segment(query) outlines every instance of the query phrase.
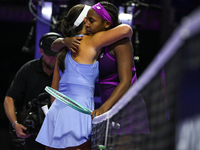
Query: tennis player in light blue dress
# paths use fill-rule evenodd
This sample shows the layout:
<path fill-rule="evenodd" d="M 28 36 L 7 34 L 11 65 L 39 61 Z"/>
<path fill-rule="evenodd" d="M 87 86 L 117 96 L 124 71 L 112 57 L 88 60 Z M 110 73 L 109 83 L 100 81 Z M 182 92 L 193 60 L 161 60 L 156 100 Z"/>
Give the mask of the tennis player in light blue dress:
<path fill-rule="evenodd" d="M 70 147 L 80 145 L 89 140 L 91 131 L 92 120 L 90 115 L 84 114 L 72 108 L 60 101 L 56 99 L 53 103 L 48 112 L 36 140 L 41 143 L 50 147 L 61 148 Z M 93 98 L 95 81 L 99 73 L 98 68 L 99 64 L 97 60 L 94 64 L 80 64 L 74 61 L 71 56 L 71 51 L 68 51 L 65 60 L 65 72 L 61 75 L 61 79 L 59 83 L 59 91 L 80 104 L 85 107 L 93 111 L 94 109 L 94 100 Z"/>
<path fill-rule="evenodd" d="M 56 89 L 59 81 L 59 92 L 67 96 L 88 109 L 92 111 L 94 110 L 94 88 L 96 79 L 99 73 L 99 62 L 97 61 L 99 53 L 102 47 L 107 46 L 117 41 L 126 37 L 130 38 L 132 35 L 132 31 L 131 27 L 125 24 L 122 24 L 110 30 L 104 32 L 96 33 L 107 28 L 112 24 L 112 20 L 110 16 L 108 17 L 111 19 L 107 19 L 108 15 L 109 15 L 105 8 L 99 4 L 98 9 L 101 9 L 101 15 L 107 13 L 107 17 L 103 19 L 92 9 L 88 10 L 86 6 L 80 4 L 74 6 L 69 12 L 66 18 L 62 20 L 61 25 L 61 29 L 64 37 L 70 36 L 74 36 L 78 34 L 83 34 L 81 42 L 78 53 L 73 53 L 70 51 L 63 50 L 58 57 L 57 62 L 54 71 L 54 76 L 52 84 L 52 88 L 55 84 Z M 90 145 L 83 145 L 89 143 L 92 126 L 92 117 L 89 115 L 80 112 L 70 107 L 64 103 L 56 99 L 55 99 L 50 108 L 46 116 L 42 126 L 38 135 L 36 141 L 47 146 L 46 150 L 53 148 L 54 149 L 75 148 L 80 146 L 82 150 L 90 149 Z M 83 15 L 83 12 L 88 12 L 93 19 L 88 18 L 86 21 L 91 23 L 91 29 L 88 29 L 90 35 L 85 35 L 87 32 L 85 26 L 84 28 L 83 20 L 87 13 Z M 63 73 L 58 74 L 58 65 L 61 71 L 59 71 Z M 62 38 L 61 45 L 65 45 Z M 93 25 L 93 20 L 97 20 Z M 64 67 L 58 63 L 64 64 Z M 61 57 L 63 61 L 59 61 Z M 93 28 L 98 28 L 96 30 Z"/>

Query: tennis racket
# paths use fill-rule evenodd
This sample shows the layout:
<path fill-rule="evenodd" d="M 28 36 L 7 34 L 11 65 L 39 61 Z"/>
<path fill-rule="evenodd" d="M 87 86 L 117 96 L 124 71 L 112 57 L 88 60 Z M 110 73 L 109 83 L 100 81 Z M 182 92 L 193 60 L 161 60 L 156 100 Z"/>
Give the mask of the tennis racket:
<path fill-rule="evenodd" d="M 48 86 L 45 87 L 45 91 L 46 91 L 51 95 L 60 101 L 66 104 L 76 110 L 85 114 L 91 115 L 92 111 L 81 105 L 65 95 L 52 88 Z"/>

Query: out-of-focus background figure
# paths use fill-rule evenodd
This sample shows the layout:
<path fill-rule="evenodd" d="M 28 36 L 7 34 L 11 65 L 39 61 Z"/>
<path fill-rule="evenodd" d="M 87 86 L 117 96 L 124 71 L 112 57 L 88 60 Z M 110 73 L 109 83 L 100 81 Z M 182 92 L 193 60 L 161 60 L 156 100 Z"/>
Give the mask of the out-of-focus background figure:
<path fill-rule="evenodd" d="M 35 141 L 36 136 L 39 131 L 41 125 L 44 118 L 43 112 L 42 112 L 40 107 L 45 105 L 50 106 L 50 95 L 46 94 L 44 88 L 47 86 L 51 86 L 53 75 L 54 68 L 56 60 L 58 53 L 51 51 L 51 44 L 58 38 L 62 36 L 57 33 L 51 32 L 42 36 L 39 42 L 41 57 L 40 59 L 34 59 L 26 63 L 20 68 L 12 82 L 8 90 L 5 95 L 4 106 L 5 111 L 8 118 L 11 124 L 10 131 L 12 135 L 13 139 L 13 147 L 24 147 L 25 150 L 42 150 L 45 148 L 36 142 Z"/>

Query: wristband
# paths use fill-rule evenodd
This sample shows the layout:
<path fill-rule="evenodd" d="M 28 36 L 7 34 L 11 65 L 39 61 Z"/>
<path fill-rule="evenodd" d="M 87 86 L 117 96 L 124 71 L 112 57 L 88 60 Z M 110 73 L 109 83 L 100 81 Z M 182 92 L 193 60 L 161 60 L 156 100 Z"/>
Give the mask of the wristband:
<path fill-rule="evenodd" d="M 12 125 L 13 129 L 15 126 L 15 125 L 19 122 L 15 121 Z"/>

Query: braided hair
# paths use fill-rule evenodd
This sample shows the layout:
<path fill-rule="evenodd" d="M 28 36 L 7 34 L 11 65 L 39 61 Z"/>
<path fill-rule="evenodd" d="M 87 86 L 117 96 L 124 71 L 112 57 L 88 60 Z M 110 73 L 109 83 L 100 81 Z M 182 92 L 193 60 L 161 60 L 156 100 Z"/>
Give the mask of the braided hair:
<path fill-rule="evenodd" d="M 107 29 L 113 28 L 119 25 L 120 23 L 118 17 L 118 10 L 115 5 L 109 2 L 105 1 L 100 1 L 102 2 L 99 2 L 106 10 L 108 12 L 111 17 L 113 24 L 113 26 L 111 26 Z"/>

